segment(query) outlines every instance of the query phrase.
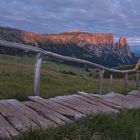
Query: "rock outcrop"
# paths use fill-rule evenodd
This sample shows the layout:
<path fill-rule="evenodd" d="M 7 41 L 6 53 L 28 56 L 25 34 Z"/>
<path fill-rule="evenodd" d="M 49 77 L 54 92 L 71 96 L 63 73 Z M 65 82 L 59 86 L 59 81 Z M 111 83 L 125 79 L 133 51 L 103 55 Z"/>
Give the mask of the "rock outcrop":
<path fill-rule="evenodd" d="M 126 38 L 127 37 L 120 37 L 119 42 L 119 46 L 124 47 L 128 47 L 128 42 Z"/>
<path fill-rule="evenodd" d="M 118 66 L 116 65 L 135 63 L 136 59 L 132 54 L 129 47 L 127 39 L 125 37 L 121 37 L 118 42 L 116 42 L 113 36 L 113 34 L 105 33 L 98 33 L 80 32 L 79 30 L 75 30 L 58 34 L 37 34 L 29 32 L 27 32 L 15 29 L 1 27 L 0 30 L 0 39 L 5 40 L 16 42 L 19 42 L 36 46 L 40 47 L 46 50 L 54 52 L 59 54 L 76 57 L 79 58 L 84 59 L 101 64 L 107 66 Z"/>

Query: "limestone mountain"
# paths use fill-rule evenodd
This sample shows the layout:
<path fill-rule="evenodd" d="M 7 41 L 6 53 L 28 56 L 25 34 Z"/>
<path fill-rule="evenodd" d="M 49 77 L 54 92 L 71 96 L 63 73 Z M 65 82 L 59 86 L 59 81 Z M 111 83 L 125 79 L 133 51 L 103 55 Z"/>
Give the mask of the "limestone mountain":
<path fill-rule="evenodd" d="M 124 64 L 136 63 L 137 59 L 131 52 L 128 43 L 127 39 L 124 37 L 120 37 L 119 41 L 117 43 L 115 40 L 113 36 L 113 34 L 105 33 L 96 33 L 82 32 L 78 30 L 75 30 L 67 32 L 56 34 L 37 34 L 16 29 L 0 27 L 0 39 L 14 42 L 18 42 L 31 45 L 40 47 L 46 50 L 54 52 L 60 54 L 68 56 L 71 56 L 87 60 L 110 67 L 119 65 Z M 5 49 L 0 49 L 0 52 L 6 52 Z"/>

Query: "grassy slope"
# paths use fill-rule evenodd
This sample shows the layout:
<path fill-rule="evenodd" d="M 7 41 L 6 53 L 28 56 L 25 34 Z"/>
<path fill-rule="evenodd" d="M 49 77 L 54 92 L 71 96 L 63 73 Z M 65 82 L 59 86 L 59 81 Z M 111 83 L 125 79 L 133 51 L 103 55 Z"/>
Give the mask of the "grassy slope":
<path fill-rule="evenodd" d="M 57 128 L 53 128 L 46 130 L 41 130 L 35 131 L 31 130 L 25 134 L 21 134 L 20 138 L 18 139 L 23 140 L 140 140 L 140 120 L 139 122 L 140 114 L 140 110 L 133 110 L 129 111 L 123 111 L 119 114 L 112 114 L 106 115 L 108 114 L 101 114 L 94 116 L 90 116 L 86 118 L 80 120 L 75 123 L 62 126 L 60 126 Z"/>
<path fill-rule="evenodd" d="M 135 65 L 122 65 L 120 66 L 114 67 L 114 69 L 124 70 L 133 69 L 135 68 Z M 128 79 L 131 80 L 135 80 L 136 78 L 136 74 L 134 73 L 128 73 Z M 113 76 L 115 78 L 123 78 L 124 76 L 124 74 L 116 73 L 114 73 Z M 108 78 L 109 78 L 110 74 L 110 72 L 106 71 L 105 72 L 105 77 Z"/>
<path fill-rule="evenodd" d="M 95 74 L 95 70 L 94 69 L 90 69 L 89 68 L 90 72 L 84 70 L 84 69 L 57 63 L 53 62 L 48 62 L 47 64 L 43 64 L 43 67 L 41 77 L 41 96 L 46 97 L 44 98 L 53 97 L 59 95 L 71 94 L 77 91 L 81 91 L 92 92 L 96 93 L 97 92 L 98 84 L 98 80 L 94 78 Z M 21 100 L 25 100 L 28 96 L 33 95 L 33 78 L 34 62 L 34 58 L 22 57 L 8 56 L 0 55 L 0 99 L 11 98 L 16 98 Z M 120 80 L 114 80 L 113 90 L 117 92 L 123 92 L 123 87 L 122 80 L 120 83 Z M 108 81 L 107 78 L 104 82 L 104 90 L 103 88 L 104 93 L 108 92 Z M 62 73 L 62 71 L 75 73 L 75 75 L 66 74 Z M 129 86 L 129 90 L 133 88 L 134 86 L 130 85 L 132 86 Z M 92 74 L 94 75 L 90 77 L 91 73 Z"/>

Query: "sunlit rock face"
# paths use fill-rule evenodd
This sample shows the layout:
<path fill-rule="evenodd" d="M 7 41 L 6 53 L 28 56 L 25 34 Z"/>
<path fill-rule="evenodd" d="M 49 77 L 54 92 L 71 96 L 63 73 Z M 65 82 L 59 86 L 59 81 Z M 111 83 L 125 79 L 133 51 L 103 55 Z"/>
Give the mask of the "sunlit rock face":
<path fill-rule="evenodd" d="M 0 31 L 0 39 L 5 40 L 24 43 L 40 47 L 46 50 L 54 52 L 60 54 L 64 55 L 71 56 L 87 60 L 107 66 L 111 67 L 123 64 L 127 64 L 134 63 L 138 59 L 133 56 L 132 56 L 128 43 L 127 39 L 124 37 L 122 37 L 116 42 L 113 36 L 113 34 L 105 33 L 96 33 L 82 32 L 78 30 L 74 30 L 58 34 L 37 34 L 29 32 L 27 32 L 15 29 L 7 28 L 2 28 L 1 26 Z"/>
<path fill-rule="evenodd" d="M 120 37 L 119 41 L 115 43 L 113 48 L 113 52 L 116 56 L 116 57 L 120 56 L 119 57 L 123 63 L 129 63 L 131 60 L 132 58 L 133 60 L 132 56 L 128 43 L 127 39 L 124 37 Z"/>
<path fill-rule="evenodd" d="M 128 42 L 126 38 L 127 37 L 120 37 L 119 41 L 119 45 L 123 47 L 128 47 Z"/>

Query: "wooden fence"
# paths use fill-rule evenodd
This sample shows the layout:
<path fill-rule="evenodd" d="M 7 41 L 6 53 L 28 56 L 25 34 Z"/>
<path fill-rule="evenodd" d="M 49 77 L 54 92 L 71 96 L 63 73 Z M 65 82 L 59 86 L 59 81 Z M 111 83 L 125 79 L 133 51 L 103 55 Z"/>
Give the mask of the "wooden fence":
<path fill-rule="evenodd" d="M 69 62 L 73 62 L 82 64 L 99 69 L 99 88 L 98 90 L 100 95 L 102 92 L 103 87 L 104 71 L 109 71 L 111 73 L 110 76 L 109 87 L 110 91 L 112 91 L 113 75 L 113 73 L 117 73 L 124 74 L 124 87 L 126 91 L 128 87 L 128 73 L 136 73 L 136 82 L 135 88 L 138 89 L 139 87 L 140 71 L 134 69 L 126 70 L 120 70 L 109 68 L 106 67 L 95 63 L 80 59 L 72 57 L 64 56 L 58 54 L 43 50 L 43 49 L 33 46 L 23 44 L 0 40 L 0 45 L 1 47 L 5 47 L 14 48 L 30 52 L 32 52 L 36 53 L 35 63 L 34 72 L 34 94 L 35 96 L 39 96 L 40 94 L 40 76 L 42 63 L 42 59 L 43 55 L 45 55 L 51 58 L 54 58 L 58 60 L 61 60 Z"/>

